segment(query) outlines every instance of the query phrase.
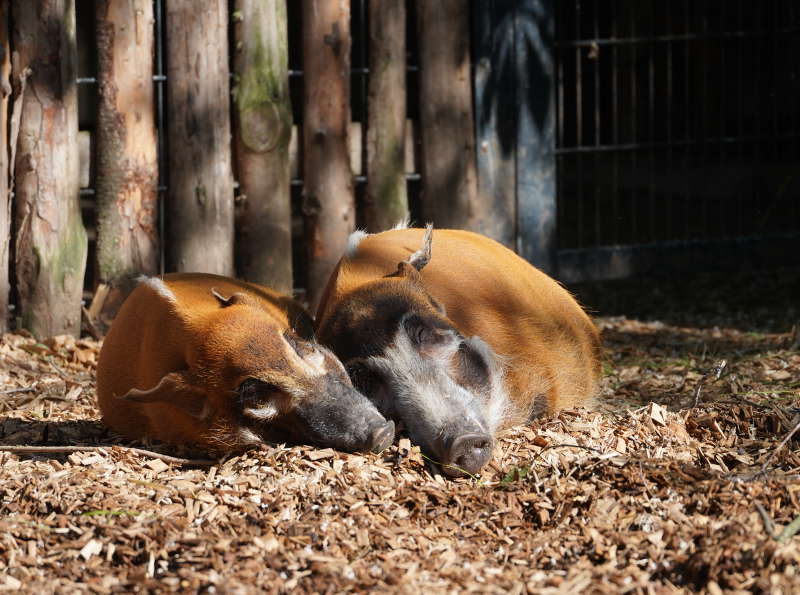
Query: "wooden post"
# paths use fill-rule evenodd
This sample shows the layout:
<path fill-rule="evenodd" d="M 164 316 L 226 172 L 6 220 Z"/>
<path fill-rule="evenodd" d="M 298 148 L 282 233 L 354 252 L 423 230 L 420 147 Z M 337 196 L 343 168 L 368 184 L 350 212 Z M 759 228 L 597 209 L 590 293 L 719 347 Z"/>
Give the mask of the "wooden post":
<path fill-rule="evenodd" d="M 556 274 L 556 196 L 555 173 L 555 91 L 553 42 L 555 31 L 553 0 L 518 0 L 516 23 L 516 74 L 518 82 L 517 169 L 518 235 L 517 252 L 544 272 Z"/>
<path fill-rule="evenodd" d="M 98 107 L 96 196 L 98 217 L 97 258 L 99 281 L 113 285 L 138 274 L 157 274 L 159 266 L 157 215 L 158 182 L 157 135 L 155 126 L 153 68 L 154 48 L 153 0 L 96 0 L 96 13 L 98 84 L 99 103 Z"/>
<path fill-rule="evenodd" d="M 9 137 L 8 107 L 9 97 L 11 93 L 10 74 L 10 59 L 9 26 L 8 20 L 10 0 L 0 0 L 0 51 L 3 55 L 0 59 L 0 237 L 0 334 L 8 330 L 10 284 L 9 275 L 10 253 L 10 229 L 11 211 Z"/>
<path fill-rule="evenodd" d="M 516 222 L 517 214 L 516 195 L 517 103 L 515 77 L 515 12 L 516 0 L 473 0 L 473 19 L 475 66 L 474 72 L 478 187 L 480 196 L 486 201 L 484 215 L 478 222 L 478 231 L 514 249 L 516 242 Z"/>
<path fill-rule="evenodd" d="M 262 284 L 291 295 L 293 287 L 291 229 L 289 150 L 292 122 L 292 115 L 288 81 L 288 45 L 286 0 L 236 0 L 235 23 L 236 48 L 234 62 L 237 81 L 234 94 L 236 167 L 241 201 L 236 213 L 237 233 L 237 270 L 246 280 Z"/>
<path fill-rule="evenodd" d="M 405 170 L 406 70 L 406 0 L 373 0 L 369 6 L 369 53 L 370 67 L 368 97 L 367 159 L 367 189 L 364 213 L 367 230 L 374 233 L 388 229 L 408 217 L 408 206 Z"/>
<path fill-rule="evenodd" d="M 166 5 L 168 150 L 168 193 L 166 209 L 167 227 L 168 269 L 179 271 L 197 271 L 228 275 L 234 273 L 233 260 L 234 225 L 233 212 L 233 181 L 231 168 L 230 87 L 228 57 L 228 19 L 227 0 L 170 0 Z"/>
<path fill-rule="evenodd" d="M 345 248 L 348 235 L 354 228 L 355 220 L 352 176 L 348 154 L 347 133 L 350 116 L 349 92 L 350 86 L 350 0 L 329 1 L 303 0 L 304 111 L 304 191 L 303 204 L 308 252 L 308 297 L 311 308 L 315 308 L 330 274 Z"/>
<path fill-rule="evenodd" d="M 461 0 L 424 1 L 416 2 L 420 50 L 420 103 L 422 171 L 422 209 L 424 218 L 438 227 L 476 229 L 484 215 L 478 202 L 475 160 L 470 64 L 468 3 Z"/>
<path fill-rule="evenodd" d="M 87 249 L 87 239 L 79 208 L 79 176 L 76 74 L 75 0 L 13 0 L 14 20 L 15 78 L 22 77 L 28 68 L 30 75 L 22 92 L 23 99 L 15 168 L 16 276 L 23 325 L 39 337 L 70 333 L 77 335 L 80 328 L 81 304 Z"/>

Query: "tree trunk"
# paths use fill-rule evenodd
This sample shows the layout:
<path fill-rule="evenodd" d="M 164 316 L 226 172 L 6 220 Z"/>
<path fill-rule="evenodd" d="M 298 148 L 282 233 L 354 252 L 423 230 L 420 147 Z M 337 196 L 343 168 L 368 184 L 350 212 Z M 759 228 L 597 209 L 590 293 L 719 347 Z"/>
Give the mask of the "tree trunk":
<path fill-rule="evenodd" d="M 168 268 L 177 271 L 196 271 L 228 275 L 233 275 L 234 220 L 233 215 L 233 183 L 231 163 L 227 0 L 171 0 L 166 3 L 168 145 L 169 149 L 167 217 L 168 235 Z"/>
<path fill-rule="evenodd" d="M 97 55 L 99 92 L 98 118 L 96 191 L 98 216 L 97 257 L 99 281 L 113 285 L 139 274 L 157 274 L 159 266 L 157 219 L 157 188 L 158 184 L 157 137 L 155 125 L 153 80 L 154 38 L 153 0 L 96 0 Z"/>
<path fill-rule="evenodd" d="M 87 239 L 79 207 L 79 177 L 76 75 L 76 37 L 74 0 L 15 0 L 13 4 L 14 21 L 15 75 L 22 76 L 28 67 L 31 72 L 24 90 L 15 169 L 16 235 L 16 275 L 23 325 L 39 337 L 70 333 L 77 335 L 80 328 L 81 304 L 87 249 Z"/>
<path fill-rule="evenodd" d="M 269 286 L 290 295 L 293 287 L 292 263 L 289 154 L 292 120 L 288 80 L 288 42 L 286 0 L 237 0 L 235 33 L 236 45 L 234 60 L 237 83 L 234 94 L 236 122 L 235 133 L 236 164 L 239 193 L 243 199 L 237 209 L 237 252 L 238 272 L 247 280 Z"/>
<path fill-rule="evenodd" d="M 311 308 L 315 308 L 330 274 L 345 248 L 348 235 L 354 230 L 355 219 L 352 175 L 348 156 L 347 133 L 350 116 L 349 92 L 350 88 L 350 1 L 346 0 L 335 2 L 303 1 L 304 115 L 304 195 L 303 206 L 308 254 L 308 297 Z"/>
<path fill-rule="evenodd" d="M 420 93 L 422 176 L 422 209 L 425 220 L 439 227 L 470 229 L 477 229 L 481 214 L 478 206 L 474 143 L 474 132 L 471 95 L 468 4 L 462 0 L 440 0 L 435 2 L 421 1 L 416 3 L 420 49 Z"/>
<path fill-rule="evenodd" d="M 11 210 L 9 151 L 8 100 L 11 93 L 10 76 L 10 51 L 8 21 L 10 0 L 0 0 L 0 49 L 2 56 L 0 63 L 0 334 L 8 330 L 10 283 L 9 277 L 10 257 L 10 232 Z"/>
<path fill-rule="evenodd" d="M 367 192 L 365 208 L 365 218 L 368 231 L 376 232 L 388 229 L 408 217 L 408 207 L 405 171 L 406 70 L 406 19 L 405 0 L 383 0 L 379 3 L 373 0 L 369 7 L 369 23 L 370 41 L 369 50 L 370 68 L 368 106 L 367 157 Z"/>

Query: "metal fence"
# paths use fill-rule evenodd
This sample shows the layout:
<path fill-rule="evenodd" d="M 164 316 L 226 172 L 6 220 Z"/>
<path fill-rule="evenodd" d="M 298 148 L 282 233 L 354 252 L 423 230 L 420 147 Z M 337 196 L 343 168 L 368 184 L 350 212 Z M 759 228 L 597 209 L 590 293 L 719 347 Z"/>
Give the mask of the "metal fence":
<path fill-rule="evenodd" d="M 559 275 L 565 279 L 620 277 L 635 273 L 741 266 L 797 262 L 800 231 L 800 161 L 798 115 L 800 108 L 800 6 L 793 0 L 766 0 L 757 4 L 740 0 L 579 0 L 554 3 L 556 28 L 557 156 Z"/>

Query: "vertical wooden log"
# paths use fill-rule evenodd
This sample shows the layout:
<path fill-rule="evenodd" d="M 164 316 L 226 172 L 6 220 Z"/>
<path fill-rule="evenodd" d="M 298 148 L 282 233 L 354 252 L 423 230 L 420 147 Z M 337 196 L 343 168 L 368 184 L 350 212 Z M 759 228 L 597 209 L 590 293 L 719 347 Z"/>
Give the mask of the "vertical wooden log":
<path fill-rule="evenodd" d="M 237 270 L 245 279 L 272 287 L 286 293 L 291 293 L 293 286 L 291 239 L 289 144 L 291 136 L 292 116 L 288 80 L 288 44 L 286 0 L 236 0 L 235 25 L 236 46 L 234 63 L 237 80 L 234 94 L 236 167 L 240 195 L 243 199 L 237 209 Z"/>
<path fill-rule="evenodd" d="M 370 67 L 368 97 L 367 161 L 367 190 L 364 212 L 367 231 L 376 232 L 388 229 L 408 216 L 408 205 L 405 172 L 406 69 L 406 0 L 373 0 L 369 6 L 369 53 Z"/>
<path fill-rule="evenodd" d="M 553 0 L 519 0 L 516 21 L 516 75 L 518 83 L 517 176 L 518 227 L 519 233 L 517 250 L 519 254 L 544 271 L 552 274 L 556 274 L 556 195 L 555 172 L 555 91 L 553 42 L 555 31 Z"/>
<path fill-rule="evenodd" d="M 157 135 L 155 126 L 153 77 L 154 39 L 153 0 L 96 0 L 96 17 L 99 106 L 98 110 L 96 190 L 98 219 L 97 258 L 99 281 L 113 285 L 137 274 L 157 274 L 159 263 L 157 220 L 157 188 L 158 184 Z"/>
<path fill-rule="evenodd" d="M 166 5 L 168 150 L 168 195 L 166 208 L 168 269 L 179 271 L 197 271 L 228 275 L 233 275 L 234 220 L 233 215 L 233 182 L 231 166 L 230 87 L 228 57 L 228 21 L 227 0 L 170 0 Z"/>
<path fill-rule="evenodd" d="M 477 195 L 470 65 L 469 32 L 469 4 L 461 0 L 439 0 L 433 2 L 424 0 L 416 2 L 420 50 L 420 103 L 422 174 L 422 209 L 425 220 L 446 228 L 478 229 L 483 214 Z"/>
<path fill-rule="evenodd" d="M 23 325 L 39 337 L 70 333 L 77 335 L 80 328 L 81 304 L 87 249 L 87 240 L 79 208 L 79 177 L 76 73 L 75 0 L 15 0 L 12 5 L 14 18 L 15 76 L 30 68 L 31 73 L 24 91 L 15 168 L 16 276 Z"/>
<path fill-rule="evenodd" d="M 349 92 L 350 86 L 350 0 L 329 1 L 303 0 L 304 111 L 304 189 L 303 210 L 305 218 L 308 253 L 308 296 L 311 307 L 315 308 L 330 274 L 345 248 L 348 235 L 354 228 L 355 219 L 352 176 L 348 154 L 347 133 L 350 116 Z"/>
<path fill-rule="evenodd" d="M 11 215 L 10 172 L 8 109 L 9 97 L 11 93 L 10 74 L 10 52 L 8 20 L 9 14 L 10 0 L 0 0 L 0 51 L 3 55 L 0 59 L 0 334 L 8 329 L 10 285 L 9 275 L 10 257 L 10 229 Z"/>
<path fill-rule="evenodd" d="M 517 105 L 515 78 L 515 0 L 472 0 L 473 18 L 475 69 L 474 76 L 475 96 L 478 189 L 485 215 L 478 221 L 478 231 L 514 249 L 516 241 L 516 179 Z"/>

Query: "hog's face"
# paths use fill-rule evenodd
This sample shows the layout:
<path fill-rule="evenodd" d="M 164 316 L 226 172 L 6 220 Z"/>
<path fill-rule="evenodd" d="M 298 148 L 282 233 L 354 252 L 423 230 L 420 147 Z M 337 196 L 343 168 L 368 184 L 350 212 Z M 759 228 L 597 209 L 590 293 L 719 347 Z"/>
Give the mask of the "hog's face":
<path fill-rule="evenodd" d="M 146 391 L 134 389 L 121 398 L 137 402 L 163 402 L 178 408 L 198 429 L 198 442 L 212 451 L 236 450 L 264 442 L 305 443 L 351 451 L 366 450 L 381 451 L 394 441 L 394 423 L 385 419 L 371 402 L 354 388 L 343 366 L 334 354 L 307 336 L 302 338 L 295 329 L 286 328 L 257 301 L 244 294 L 235 294 L 227 298 L 215 294 L 222 308 L 211 327 L 189 335 L 202 337 L 196 344 L 188 347 L 187 368 L 166 374 L 156 386 Z"/>
<path fill-rule="evenodd" d="M 320 339 L 340 355 L 357 389 L 368 397 L 383 415 L 402 424 L 410 439 L 417 444 L 450 475 L 475 474 L 490 460 L 494 442 L 494 433 L 505 414 L 507 400 L 502 387 L 502 371 L 489 347 L 478 338 L 464 338 L 447 318 L 442 307 L 425 290 L 414 270 L 369 283 L 346 298 L 320 330 Z"/>

